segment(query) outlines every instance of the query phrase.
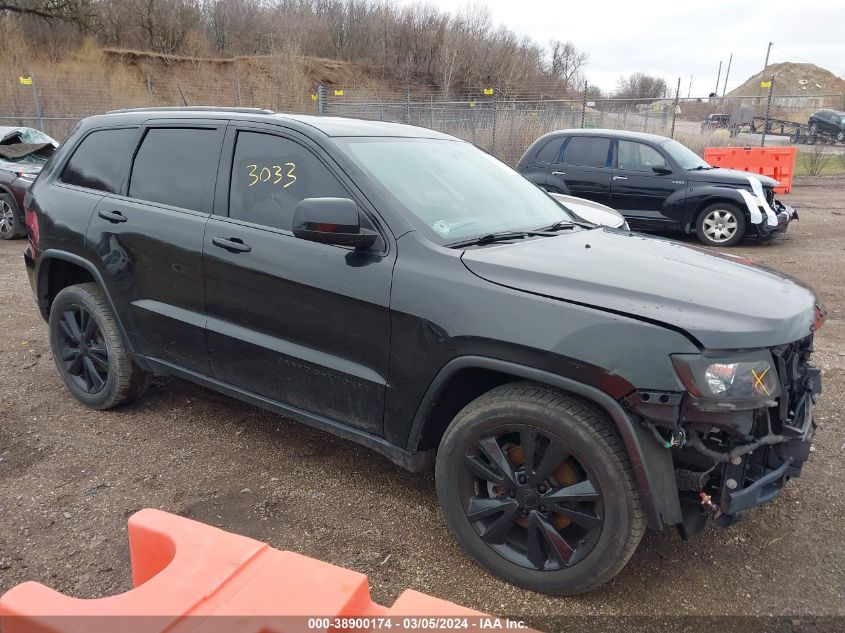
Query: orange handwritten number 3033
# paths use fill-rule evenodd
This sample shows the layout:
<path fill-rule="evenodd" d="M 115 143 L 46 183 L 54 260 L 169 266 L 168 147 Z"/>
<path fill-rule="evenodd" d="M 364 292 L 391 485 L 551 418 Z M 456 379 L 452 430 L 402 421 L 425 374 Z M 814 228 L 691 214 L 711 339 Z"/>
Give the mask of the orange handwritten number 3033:
<path fill-rule="evenodd" d="M 286 188 L 292 185 L 296 182 L 297 178 L 295 174 L 296 165 L 292 162 L 288 162 L 283 165 L 261 166 L 254 164 L 247 165 L 248 174 L 251 180 L 248 184 L 249 188 L 260 182 L 269 182 L 274 175 L 275 177 L 271 184 L 280 184 L 283 180 L 287 180 L 281 187 Z M 284 168 L 287 168 L 286 173 Z"/>

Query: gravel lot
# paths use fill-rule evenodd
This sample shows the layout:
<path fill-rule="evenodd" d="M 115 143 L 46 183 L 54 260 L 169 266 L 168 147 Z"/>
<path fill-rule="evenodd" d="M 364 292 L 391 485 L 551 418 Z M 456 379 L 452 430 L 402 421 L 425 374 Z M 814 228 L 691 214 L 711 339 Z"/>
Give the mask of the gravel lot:
<path fill-rule="evenodd" d="M 410 474 L 363 448 L 176 379 L 158 378 L 146 398 L 132 406 L 107 413 L 86 409 L 65 391 L 52 364 L 45 325 L 34 307 L 21 259 L 22 241 L 0 243 L 0 593 L 25 580 L 37 580 L 72 596 L 97 598 L 130 588 L 126 517 L 145 506 L 168 510 L 370 575 L 373 599 L 389 605 L 405 588 L 413 588 L 478 609 L 541 624 L 550 616 L 609 614 L 845 616 L 845 494 L 845 418 L 845 179 L 802 181 L 785 200 L 800 210 L 801 218 L 784 241 L 767 245 L 745 244 L 730 250 L 805 279 L 817 289 L 829 308 L 829 319 L 817 337 L 815 362 L 822 368 L 825 392 L 819 401 L 816 449 L 801 478 L 792 482 L 775 502 L 747 513 L 743 521 L 726 531 L 712 526 L 690 543 L 682 543 L 673 530 L 647 534 L 631 562 L 614 581 L 585 597 L 557 598 L 539 595 L 500 582 L 473 563 L 450 537 L 438 508 L 431 474 Z"/>

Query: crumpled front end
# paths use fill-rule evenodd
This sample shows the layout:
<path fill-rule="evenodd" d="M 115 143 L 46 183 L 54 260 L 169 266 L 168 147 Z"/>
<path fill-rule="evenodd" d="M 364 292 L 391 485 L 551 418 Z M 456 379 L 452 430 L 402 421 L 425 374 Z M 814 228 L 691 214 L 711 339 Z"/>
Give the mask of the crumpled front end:
<path fill-rule="evenodd" d="M 816 427 L 813 412 L 816 396 L 821 393 L 821 372 L 809 362 L 814 339 L 812 335 L 798 341 L 770 348 L 772 377 L 764 376 L 765 368 L 757 368 L 752 376 L 755 388 L 771 390 L 773 397 L 759 408 L 738 410 L 729 406 L 710 406 L 688 393 L 676 398 L 648 392 L 638 392 L 626 398 L 626 406 L 640 417 L 641 421 L 664 448 L 672 451 L 681 503 L 682 522 L 678 526 L 684 538 L 701 530 L 710 517 L 723 526 L 731 525 L 744 511 L 772 500 L 790 478 L 799 476 L 810 453 Z"/>

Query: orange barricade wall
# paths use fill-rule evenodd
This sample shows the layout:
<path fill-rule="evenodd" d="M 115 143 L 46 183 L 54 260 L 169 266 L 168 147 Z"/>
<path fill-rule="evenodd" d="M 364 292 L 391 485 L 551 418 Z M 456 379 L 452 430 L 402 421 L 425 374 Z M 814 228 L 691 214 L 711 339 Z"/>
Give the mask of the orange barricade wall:
<path fill-rule="evenodd" d="M 704 160 L 715 167 L 730 168 L 767 176 L 779 181 L 780 185 L 774 188 L 776 193 L 789 193 L 792 187 L 797 153 L 797 147 L 770 147 L 750 148 L 732 147 L 720 148 L 706 148 L 704 154 Z"/>
<path fill-rule="evenodd" d="M 120 595 L 97 599 L 78 599 L 64 595 L 33 581 L 16 586 L 0 597 L 0 629 L 5 633 L 282 633 L 335 630 L 376 630 L 387 627 L 384 622 L 390 618 L 396 628 L 452 628 L 427 626 L 416 621 L 420 617 L 487 619 L 500 622 L 498 628 L 508 628 L 508 622 L 408 589 L 389 608 L 371 601 L 368 576 L 291 552 L 276 550 L 261 542 L 157 510 L 140 510 L 129 519 L 129 539 L 134 588 Z M 478 623 L 469 628 L 488 628 Z"/>

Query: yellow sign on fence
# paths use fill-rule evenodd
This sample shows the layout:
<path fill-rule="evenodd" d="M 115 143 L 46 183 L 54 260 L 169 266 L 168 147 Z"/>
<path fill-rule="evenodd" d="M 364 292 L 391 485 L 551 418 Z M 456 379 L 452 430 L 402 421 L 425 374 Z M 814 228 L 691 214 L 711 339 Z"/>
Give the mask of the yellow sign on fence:
<path fill-rule="evenodd" d="M 344 90 L 342 89 L 338 89 L 334 90 L 334 95 L 337 96 L 341 97 L 344 96 Z"/>
<path fill-rule="evenodd" d="M 317 101 L 318 99 L 318 95 L 313 93 L 311 95 L 311 100 L 313 101 Z"/>
<path fill-rule="evenodd" d="M 33 80 L 32 76 L 19 76 L 19 83 L 23 85 L 32 85 L 33 81 Z"/>
<path fill-rule="evenodd" d="M 494 93 L 494 89 L 492 88 L 484 88 L 483 92 L 485 96 L 486 95 L 493 95 Z"/>
<path fill-rule="evenodd" d="M 770 81 L 762 81 L 760 85 L 761 88 L 771 88 L 772 84 L 772 82 Z"/>

